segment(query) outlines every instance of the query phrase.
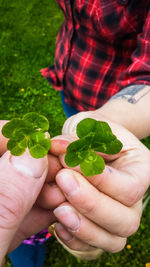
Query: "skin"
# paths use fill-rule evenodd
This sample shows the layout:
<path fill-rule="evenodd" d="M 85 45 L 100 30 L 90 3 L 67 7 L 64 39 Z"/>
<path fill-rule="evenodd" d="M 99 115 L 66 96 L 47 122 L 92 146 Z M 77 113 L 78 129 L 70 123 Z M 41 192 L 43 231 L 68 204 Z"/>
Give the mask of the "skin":
<path fill-rule="evenodd" d="M 6 149 L 6 139 L 2 137 L 1 154 L 0 164 L 1 182 L 0 192 L 1 196 L 0 201 L 0 209 L 3 209 L 3 216 L 0 217 L 0 231 L 1 235 L 0 260 L 2 261 L 5 254 L 14 249 L 27 237 L 37 232 L 46 227 L 51 223 L 58 221 L 55 227 L 56 232 L 59 237 L 69 248 L 77 250 L 91 250 L 96 247 L 112 252 L 117 252 L 123 249 L 126 242 L 126 238 L 136 232 L 139 226 L 142 213 L 142 198 L 150 183 L 150 152 L 138 139 L 147 136 L 150 132 L 150 127 L 143 124 L 144 119 L 138 121 L 138 116 L 142 113 L 144 118 L 149 118 L 148 100 L 144 99 L 144 93 L 136 103 L 130 103 L 120 96 L 111 100 L 100 109 L 92 112 L 82 112 L 74 116 L 67 120 L 63 128 L 63 135 L 52 140 L 52 147 L 48 157 L 41 160 L 37 163 L 33 162 L 27 153 L 22 157 L 10 157 L 9 152 L 4 153 Z M 113 132 L 123 144 L 123 150 L 115 156 L 109 156 L 103 155 L 106 161 L 106 167 L 103 173 L 89 178 L 83 177 L 79 168 L 71 169 L 66 168 L 64 161 L 64 154 L 69 142 L 76 139 L 75 129 L 78 122 L 87 117 L 107 121 L 110 125 Z M 130 107 L 130 116 L 126 116 L 126 109 Z M 149 92 L 145 97 L 149 97 Z M 23 166 L 23 174 L 21 171 Z"/>
<path fill-rule="evenodd" d="M 132 85 L 122 90 L 114 96 L 103 106 L 95 111 L 81 112 L 73 116 L 66 121 L 63 128 L 63 138 L 71 141 L 76 138 L 75 128 L 78 122 L 87 117 L 108 122 L 111 127 L 113 132 L 123 144 L 123 148 L 121 152 L 115 156 L 109 156 L 103 155 L 106 162 L 106 167 L 103 173 L 86 179 L 80 173 L 80 169 L 76 168 L 73 170 L 64 169 L 59 172 L 56 177 L 56 181 L 61 190 L 64 194 L 68 201 L 53 211 L 60 223 L 55 226 L 58 237 L 70 248 L 78 250 L 91 250 L 92 246 L 112 252 L 117 252 L 123 249 L 125 245 L 127 237 L 136 232 L 139 226 L 142 213 L 142 199 L 146 191 L 150 184 L 150 151 L 138 140 L 150 135 L 150 114 L 149 110 L 150 96 L 150 87 L 143 85 Z M 62 165 L 66 167 L 64 163 L 64 156 L 60 155 L 57 140 L 53 149 L 54 154 L 59 155 Z M 77 215 L 78 219 L 75 225 L 75 217 L 73 214 Z"/>
<path fill-rule="evenodd" d="M 56 176 L 56 181 L 58 185 L 68 201 L 62 204 L 53 211 L 55 215 L 61 224 L 61 227 L 56 225 L 56 233 L 69 248 L 79 250 L 92 249 L 92 246 L 112 252 L 117 252 L 123 249 L 126 243 L 126 238 L 136 232 L 139 226 L 142 213 L 142 198 L 149 185 L 150 161 L 150 152 L 135 136 L 123 127 L 107 120 L 112 129 L 113 133 L 118 137 L 123 144 L 123 148 L 120 153 L 114 156 L 104 156 L 106 162 L 106 166 L 103 173 L 86 179 L 80 172 L 79 168 L 61 170 Z M 96 117 L 94 112 L 86 112 L 83 116 L 94 118 Z M 66 168 L 64 161 L 64 155 L 60 155 L 61 162 Z M 57 144 L 57 139 L 52 153 L 60 153 L 56 151 Z M 102 116 L 98 118 L 107 121 Z M 64 128 L 64 133 L 66 137 L 66 129 Z"/>
<path fill-rule="evenodd" d="M 65 200 L 65 198 L 58 188 L 56 184 L 54 184 L 54 179 L 56 174 L 62 167 L 57 157 L 48 153 L 47 157 L 40 159 L 35 159 L 31 157 L 27 150 L 22 156 L 18 157 L 11 156 L 9 152 L 6 149 L 7 139 L 0 134 L 0 144 L 1 142 L 0 151 L 1 156 L 0 159 L 0 208 L 1 212 L 0 217 L 0 234 L 1 238 L 0 251 L 0 267 L 6 254 L 12 251 L 26 238 L 46 228 L 51 224 L 55 222 L 56 218 L 53 213 L 52 210 Z M 5 122 L 7 121 L 0 121 L 0 131 Z"/>
<path fill-rule="evenodd" d="M 133 86 L 129 86 L 122 90 L 117 94 L 112 97 L 107 103 L 97 110 L 96 109 L 96 114 L 98 115 L 102 115 L 109 120 L 109 119 L 123 126 L 136 136 L 140 140 L 150 135 L 150 110 L 149 106 L 150 100 L 150 86 L 140 85 L 131 85 Z"/>

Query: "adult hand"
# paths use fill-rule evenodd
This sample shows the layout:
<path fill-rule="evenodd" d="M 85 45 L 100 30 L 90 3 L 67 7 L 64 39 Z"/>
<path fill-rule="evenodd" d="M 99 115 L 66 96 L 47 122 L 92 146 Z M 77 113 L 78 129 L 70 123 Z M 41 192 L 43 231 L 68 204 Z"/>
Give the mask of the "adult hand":
<path fill-rule="evenodd" d="M 6 153 L 6 145 L 7 139 L 2 136 L 0 130 L 0 139 L 1 147 L 0 151 L 1 155 L 0 162 L 0 241 L 0 266 L 2 265 L 2 261 L 6 253 L 13 250 L 26 238 L 46 228 L 53 223 L 56 219 L 51 209 L 55 207 L 66 199 L 55 184 L 53 184 L 55 175 L 62 167 L 57 158 L 49 154 L 46 158 L 38 159 L 32 158 L 27 151 L 19 157 L 12 156 L 8 151 Z M 0 129 L 6 122 L 4 121 L 0 121 Z"/>
<path fill-rule="evenodd" d="M 105 119 L 105 118 L 95 112 L 82 112 L 73 116 L 67 120 L 63 128 L 63 135 L 60 139 L 71 138 L 76 138 L 75 128 L 78 122 L 83 119 L 89 117 L 108 122 L 113 132 L 123 144 L 123 148 L 121 152 L 116 155 L 103 155 L 106 162 L 106 166 L 103 173 L 86 179 L 80 172 L 80 168 L 68 169 L 63 169 L 59 171 L 56 177 L 56 181 L 68 201 L 62 204 L 54 210 L 54 213 L 60 223 L 56 224 L 55 229 L 58 236 L 69 248 L 76 250 L 91 250 L 95 247 L 112 252 L 117 252 L 123 249 L 126 243 L 126 238 L 136 232 L 139 226 L 142 212 L 142 198 L 150 183 L 150 152 L 133 134 L 121 126 Z M 60 143 L 59 136 L 55 141 L 55 145 L 52 149 L 54 154 L 59 155 Z M 64 160 L 64 156 L 60 156 L 62 164 L 66 167 Z"/>

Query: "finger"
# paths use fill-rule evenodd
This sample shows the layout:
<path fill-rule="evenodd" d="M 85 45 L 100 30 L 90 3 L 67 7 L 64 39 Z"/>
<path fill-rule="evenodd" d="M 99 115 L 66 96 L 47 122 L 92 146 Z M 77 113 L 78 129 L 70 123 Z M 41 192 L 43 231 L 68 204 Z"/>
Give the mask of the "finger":
<path fill-rule="evenodd" d="M 102 174 L 94 176 L 86 179 L 100 191 L 123 204 L 129 207 L 131 207 L 142 198 L 144 194 L 148 187 L 148 183 L 144 177 L 141 178 L 141 174 L 136 175 L 136 173 L 131 173 L 131 171 L 130 170 L 122 171 L 107 165 L 106 165 L 104 170 Z M 133 163 L 132 168 L 134 168 L 134 164 Z M 141 166 L 142 168 L 142 163 L 141 162 Z M 145 171 L 147 172 L 145 167 Z M 143 167 L 144 168 L 145 163 Z"/>
<path fill-rule="evenodd" d="M 1 157 L 0 164 L 0 175 L 1 173 L 0 182 L 0 192 L 1 196 L 0 201 L 0 211 L 1 209 L 0 220 L 1 242 L 0 257 L 6 253 L 9 243 L 11 239 L 25 215 L 27 214 L 33 205 L 42 187 L 46 177 L 47 173 L 47 158 L 37 159 L 32 158 L 27 151 L 26 153 L 19 157 L 11 156 L 9 152 L 7 152 Z"/>
<path fill-rule="evenodd" d="M 100 192 L 92 185 L 80 174 L 74 171 L 66 169 L 62 169 L 57 175 L 56 178 L 56 182 L 70 203 L 82 214 L 103 228 L 117 235 L 125 237 L 130 235 L 137 230 L 139 226 L 141 213 L 142 211 L 141 202 L 137 204 L 131 208 L 126 207 L 121 203 L 113 199 L 101 192 Z"/>
<path fill-rule="evenodd" d="M 69 232 L 65 226 L 60 223 L 56 223 L 55 225 L 55 229 L 56 233 L 61 240 L 70 248 L 75 250 L 79 250 L 83 251 L 91 249 L 90 248 L 90 246 L 86 243 L 85 243 L 78 239 Z"/>
<path fill-rule="evenodd" d="M 104 229 L 103 229 L 97 225 L 93 222 L 89 220 L 85 217 L 78 213 L 78 211 L 73 208 L 68 204 L 67 203 L 62 205 L 54 210 L 54 213 L 57 218 L 67 229 L 71 235 L 75 236 L 76 238 L 89 245 L 100 248 L 112 252 L 117 252 L 121 250 L 125 246 L 126 240 L 125 238 L 119 237 L 110 233 Z M 76 240 L 72 240 L 72 244 L 70 239 L 70 241 L 65 243 L 69 246 L 71 243 L 71 248 L 75 249 L 79 249 L 73 247 L 76 246 Z"/>
<path fill-rule="evenodd" d="M 70 135 L 74 137 L 76 137 L 76 127 L 78 123 L 82 120 L 86 118 L 93 118 L 95 117 L 95 113 L 92 111 L 88 111 L 84 112 L 79 112 L 79 113 L 72 116 L 68 118 L 65 122 L 63 126 L 62 133 L 64 135 Z"/>
<path fill-rule="evenodd" d="M 55 177 L 58 172 L 62 167 L 62 166 L 59 161 L 58 157 L 55 156 L 51 154 L 48 154 L 48 171 L 45 183 L 43 186 L 39 196 L 37 200 L 37 202 L 42 208 L 49 209 L 54 209 L 54 208 L 65 200 L 65 198 L 63 194 L 58 187 L 54 182 L 55 181 Z"/>
<path fill-rule="evenodd" d="M 52 182 L 55 180 L 55 177 L 57 173 L 61 168 L 62 170 L 62 166 L 58 158 L 58 157 L 55 156 L 51 154 L 49 154 L 47 155 L 48 161 L 48 171 L 47 175 L 46 180 L 47 183 Z"/>
<path fill-rule="evenodd" d="M 108 159 L 104 170 L 101 174 L 91 177 L 87 177 L 87 180 L 101 192 L 105 194 L 127 206 L 131 206 L 141 199 L 149 186 L 150 182 L 150 175 L 149 177 L 150 169 L 150 153 L 147 148 L 141 146 L 141 149 L 134 149 L 130 150 L 120 153 L 120 157 L 114 161 L 108 163 Z M 64 159 L 64 154 L 59 156 L 59 157 L 61 163 L 64 167 L 68 167 L 67 166 Z M 80 167 L 78 166 L 71 169 L 81 173 Z"/>
<path fill-rule="evenodd" d="M 49 226 L 50 225 L 56 221 L 56 217 L 54 215 L 52 211 L 42 209 L 42 208 L 35 206 L 34 206 L 30 212 L 25 217 L 16 233 L 9 247 L 8 252 L 9 253 L 19 246 L 23 241 L 29 237 L 38 233 L 44 229 L 47 229 Z"/>
<path fill-rule="evenodd" d="M 51 139 L 51 146 L 50 153 L 56 156 L 60 156 L 58 155 L 65 153 L 68 145 L 71 141 L 73 141 L 72 137 L 66 136 L 57 136 Z"/>
<path fill-rule="evenodd" d="M 37 202 L 39 205 L 41 207 L 45 209 L 53 209 L 65 201 L 66 199 L 64 195 L 57 185 L 54 183 L 45 183 L 43 187 L 37 200 Z"/>
<path fill-rule="evenodd" d="M 122 203 L 123 204 L 129 206 L 133 205 L 142 198 L 145 192 L 150 184 L 150 151 L 132 134 L 124 128 L 113 123 L 109 122 L 114 134 L 118 135 L 118 137 L 123 144 L 123 149 L 119 154 L 115 155 L 102 155 L 108 165 L 102 174 L 92 177 L 88 178 L 89 182 L 96 186 L 99 190 Z M 77 123 L 82 119 L 86 117 L 91 117 L 99 120 L 99 117 L 93 117 L 97 115 L 92 112 L 84 112 L 73 116 L 67 120 L 63 128 L 63 134 L 71 134 L 75 132 Z M 64 161 L 64 154 L 59 156 L 61 162 L 64 167 L 67 167 Z M 72 169 L 81 172 L 79 166 Z"/>
<path fill-rule="evenodd" d="M 74 256 L 80 259 L 85 260 L 94 260 L 98 258 L 103 252 L 103 250 L 102 249 L 93 247 L 86 244 L 80 240 L 70 234 L 62 224 L 58 223 L 56 224 L 55 225 L 55 232 L 54 232 L 57 239 L 68 252 Z M 71 236 L 71 240 L 70 238 Z"/>
<path fill-rule="evenodd" d="M 1 131 L 3 126 L 9 121 L 4 120 L 0 120 L 0 145 L 1 143 L 0 148 L 0 155 L 3 155 L 7 150 L 7 146 L 8 138 L 7 138 L 2 135 L 2 131 Z"/>

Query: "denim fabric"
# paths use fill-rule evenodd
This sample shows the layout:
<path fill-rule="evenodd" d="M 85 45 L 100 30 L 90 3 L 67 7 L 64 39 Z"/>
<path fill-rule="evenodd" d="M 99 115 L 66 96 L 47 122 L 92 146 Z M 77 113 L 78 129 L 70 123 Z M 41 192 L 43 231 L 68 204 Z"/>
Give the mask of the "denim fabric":
<path fill-rule="evenodd" d="M 65 103 L 65 98 L 64 91 L 60 91 L 61 100 L 64 111 L 67 117 L 69 117 L 79 112 L 77 109 L 72 107 Z"/>
<path fill-rule="evenodd" d="M 20 246 L 8 255 L 11 261 L 13 267 L 42 267 L 44 263 L 45 253 L 45 246 L 44 244 L 40 245 L 40 244 L 35 245 L 31 245 L 21 244 Z"/>

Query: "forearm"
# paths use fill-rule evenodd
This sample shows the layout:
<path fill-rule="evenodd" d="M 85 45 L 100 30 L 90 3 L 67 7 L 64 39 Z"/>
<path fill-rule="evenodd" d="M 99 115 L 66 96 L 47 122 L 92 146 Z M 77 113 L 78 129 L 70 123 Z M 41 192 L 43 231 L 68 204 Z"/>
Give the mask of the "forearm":
<path fill-rule="evenodd" d="M 150 135 L 150 86 L 140 85 L 134 85 L 124 88 L 118 93 L 111 98 L 108 102 L 95 112 L 98 112 L 104 116 L 105 117 L 114 121 L 115 122 L 120 124 L 126 128 L 130 131 L 136 136 L 140 139 L 141 139 Z"/>

